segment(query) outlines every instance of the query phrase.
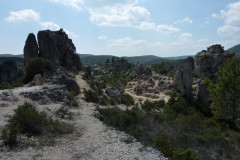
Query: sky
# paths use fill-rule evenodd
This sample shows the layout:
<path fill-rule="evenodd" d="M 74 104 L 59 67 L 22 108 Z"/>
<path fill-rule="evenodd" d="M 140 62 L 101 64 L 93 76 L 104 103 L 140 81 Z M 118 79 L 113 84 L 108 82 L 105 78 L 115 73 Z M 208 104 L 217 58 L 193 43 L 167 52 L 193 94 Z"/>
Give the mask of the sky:
<path fill-rule="evenodd" d="M 186 55 L 193 55 L 213 44 L 221 44 L 227 49 L 240 43 L 240 0 L 20 0 L 0 0 L 0 54 L 22 54 L 26 39 L 29 33 L 33 33 L 37 35 L 38 31 L 47 29 L 54 30 L 64 29 L 75 45 L 78 53 L 84 54 L 127 56 L 154 55 L 162 57 L 168 57 Z"/>

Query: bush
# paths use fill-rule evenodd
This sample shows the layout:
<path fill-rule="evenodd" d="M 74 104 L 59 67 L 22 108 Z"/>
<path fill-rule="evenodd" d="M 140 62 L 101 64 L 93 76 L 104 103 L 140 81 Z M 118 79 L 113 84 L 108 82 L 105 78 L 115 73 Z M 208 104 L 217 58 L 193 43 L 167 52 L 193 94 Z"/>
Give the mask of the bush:
<path fill-rule="evenodd" d="M 14 88 L 10 83 L 6 82 L 2 82 L 0 85 L 0 90 L 9 89 L 13 89 Z"/>
<path fill-rule="evenodd" d="M 191 149 L 187 149 L 185 150 L 181 151 L 183 150 L 175 151 L 173 155 L 172 160 L 199 160 L 198 156 L 196 156 L 196 155 Z"/>
<path fill-rule="evenodd" d="M 123 94 L 121 97 L 121 103 L 122 103 L 128 106 L 133 105 L 134 105 L 135 102 L 134 101 L 133 97 L 128 94 Z"/>
<path fill-rule="evenodd" d="M 26 67 L 26 74 L 25 81 L 26 83 L 32 81 L 35 75 L 40 74 L 44 74 L 42 73 L 46 70 L 51 70 L 53 67 L 52 63 L 49 60 L 41 58 L 42 57 L 35 57 L 37 58 L 32 58 L 29 62 L 29 63 Z"/>
<path fill-rule="evenodd" d="M 143 110 L 148 111 L 152 111 L 150 110 L 155 109 L 159 110 L 159 109 L 164 107 L 165 105 L 165 101 L 164 100 L 154 101 L 152 102 L 148 100 L 144 101 L 144 102 L 141 107 Z"/>
<path fill-rule="evenodd" d="M 70 125 L 64 123 L 57 120 L 53 120 L 53 119 L 47 117 L 47 115 L 43 112 L 38 112 L 35 106 L 29 102 L 25 102 L 22 106 L 18 106 L 18 108 L 14 110 L 14 114 L 8 121 L 8 123 L 2 132 L 2 138 L 5 144 L 9 145 L 13 145 L 17 143 L 17 134 L 20 133 L 24 133 L 29 135 L 52 134 L 60 134 L 69 133 L 73 131 L 73 127 Z"/>
<path fill-rule="evenodd" d="M 87 90 L 84 91 L 85 100 L 88 102 L 98 103 L 99 101 L 99 95 L 97 91 Z"/>

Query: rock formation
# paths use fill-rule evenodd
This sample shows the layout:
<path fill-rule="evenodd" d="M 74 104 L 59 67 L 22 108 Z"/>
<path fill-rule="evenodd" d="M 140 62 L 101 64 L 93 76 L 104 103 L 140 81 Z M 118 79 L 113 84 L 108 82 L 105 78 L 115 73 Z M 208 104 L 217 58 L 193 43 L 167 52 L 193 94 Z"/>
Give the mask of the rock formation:
<path fill-rule="evenodd" d="M 178 70 L 175 77 L 175 81 L 176 89 L 187 97 L 187 103 L 190 104 L 191 104 L 193 100 L 192 91 L 193 78 L 194 64 L 194 59 L 191 57 L 189 57 L 186 59 L 179 65 Z"/>
<path fill-rule="evenodd" d="M 34 57 L 41 57 L 49 60 L 53 63 L 54 67 L 58 67 L 60 66 L 66 69 L 74 71 L 77 71 L 81 69 L 81 64 L 79 56 L 75 53 L 76 49 L 71 39 L 69 39 L 67 34 L 61 29 L 58 31 L 53 31 L 47 30 L 39 31 L 37 36 L 38 40 L 38 44 L 37 45 L 36 39 L 33 33 L 29 34 L 24 49 L 24 59 L 25 63 L 23 64 L 27 65 L 30 59 Z"/>
<path fill-rule="evenodd" d="M 213 78 L 215 78 L 217 75 L 218 67 L 222 64 L 229 58 L 233 56 L 234 56 L 234 54 L 227 51 L 224 51 L 223 47 L 220 45 L 213 45 L 209 47 L 208 46 L 207 50 L 208 51 L 204 50 L 200 52 L 195 55 L 194 60 L 195 72 L 198 77 L 202 79 L 206 77 Z"/>
<path fill-rule="evenodd" d="M 150 66 L 146 66 L 146 64 L 140 63 L 138 65 L 137 63 L 136 69 L 135 67 L 134 73 L 136 76 L 147 75 L 148 76 L 152 75 L 152 68 Z"/>
<path fill-rule="evenodd" d="M 25 41 L 24 52 L 24 65 L 27 66 L 29 62 L 30 59 L 36 57 L 38 57 L 38 46 L 35 35 L 32 33 L 30 33 L 27 38 L 26 43 Z"/>
<path fill-rule="evenodd" d="M 0 65 L 0 83 L 5 82 L 7 82 L 12 83 L 16 81 L 18 77 L 17 67 L 16 62 L 12 61 L 13 60 L 10 60 L 6 61 L 1 64 Z"/>
<path fill-rule="evenodd" d="M 210 102 L 209 101 L 209 93 L 207 89 L 207 85 L 209 84 L 205 84 L 203 80 L 206 78 L 215 79 L 217 78 L 218 67 L 224 63 L 229 58 L 235 55 L 232 53 L 224 50 L 222 46 L 217 44 L 218 45 L 213 45 L 207 48 L 207 50 L 204 50 L 198 53 L 194 56 L 194 61 L 192 57 L 189 57 L 185 60 L 182 63 L 179 67 L 175 78 L 175 83 L 176 89 L 186 96 L 188 104 L 192 99 L 193 74 L 197 77 L 196 82 L 196 87 L 195 93 L 196 97 L 199 101 L 200 105 L 205 107 L 209 107 Z"/>

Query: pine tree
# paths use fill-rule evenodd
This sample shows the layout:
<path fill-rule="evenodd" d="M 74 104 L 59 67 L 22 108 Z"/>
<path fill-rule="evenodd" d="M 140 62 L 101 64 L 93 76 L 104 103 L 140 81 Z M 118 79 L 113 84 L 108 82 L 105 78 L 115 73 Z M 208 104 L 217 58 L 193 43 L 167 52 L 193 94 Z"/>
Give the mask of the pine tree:
<path fill-rule="evenodd" d="M 219 67 L 218 78 L 218 79 L 216 83 L 211 83 L 209 86 L 210 95 L 210 99 L 212 100 L 211 108 L 215 117 L 220 120 L 222 120 L 229 123 L 232 127 L 237 127 L 237 121 L 240 117 L 240 60 L 234 57 L 231 57 L 223 66 Z"/>

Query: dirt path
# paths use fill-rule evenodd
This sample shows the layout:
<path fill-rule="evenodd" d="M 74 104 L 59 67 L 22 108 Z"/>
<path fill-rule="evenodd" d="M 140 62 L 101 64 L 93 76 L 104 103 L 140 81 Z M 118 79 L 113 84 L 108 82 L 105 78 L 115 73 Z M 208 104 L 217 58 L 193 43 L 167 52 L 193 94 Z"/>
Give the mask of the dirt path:
<path fill-rule="evenodd" d="M 148 160 L 159 160 L 166 159 L 160 152 L 156 150 L 149 147 L 145 147 L 134 139 L 132 143 L 125 143 L 124 140 L 128 140 L 131 138 L 126 134 L 124 133 L 105 126 L 101 121 L 94 117 L 95 108 L 92 103 L 87 103 L 80 98 L 83 96 L 79 96 L 79 100 L 80 106 L 77 108 L 73 108 L 69 110 L 75 114 L 73 121 L 68 119 L 69 123 L 74 123 L 75 129 L 74 133 L 63 137 L 59 138 L 60 143 L 53 146 L 47 146 L 40 148 L 34 148 L 30 147 L 23 150 L 15 150 L 15 151 L 4 148 L 0 149 L 0 159 L 9 160 L 132 160 L 138 159 L 140 160 L 144 159 Z M 13 113 L 12 110 L 17 107 L 15 105 L 4 107 L 4 108 L 0 114 L 1 117 L 5 115 L 5 116 Z M 83 78 L 79 77 L 76 79 L 79 84 L 83 84 L 86 82 L 81 82 Z M 0 123 L 1 124 L 6 123 L 6 118 L 1 118 L 0 121 L 5 121 Z M 54 108 L 53 104 L 48 106 L 49 109 Z M 58 106 L 56 104 L 55 108 Z"/>

